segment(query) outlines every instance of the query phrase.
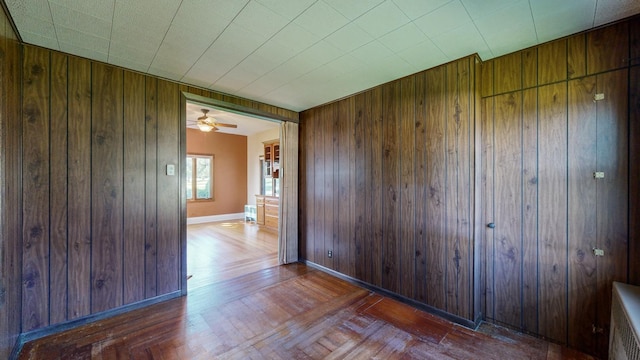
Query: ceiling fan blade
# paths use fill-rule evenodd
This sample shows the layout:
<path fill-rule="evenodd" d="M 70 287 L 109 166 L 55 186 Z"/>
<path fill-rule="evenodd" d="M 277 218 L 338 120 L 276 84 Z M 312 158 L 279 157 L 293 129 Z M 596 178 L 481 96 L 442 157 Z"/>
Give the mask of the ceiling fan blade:
<path fill-rule="evenodd" d="M 231 124 L 215 122 L 214 125 L 220 127 L 237 128 L 237 125 L 235 124 Z"/>

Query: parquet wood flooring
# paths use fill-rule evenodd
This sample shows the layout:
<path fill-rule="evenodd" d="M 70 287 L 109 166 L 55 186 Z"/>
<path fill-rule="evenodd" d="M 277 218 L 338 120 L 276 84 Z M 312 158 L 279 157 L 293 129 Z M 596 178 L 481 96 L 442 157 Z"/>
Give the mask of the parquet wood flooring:
<path fill-rule="evenodd" d="M 188 281 L 188 289 L 191 290 L 202 286 L 229 279 L 278 265 L 277 253 L 278 253 L 277 232 L 242 220 L 227 221 L 189 225 L 187 229 L 187 272 L 191 276 Z"/>
<path fill-rule="evenodd" d="M 192 290 L 187 297 L 178 298 L 34 341 L 25 345 L 19 359 L 370 359 L 591 359 L 586 355 L 492 325 L 484 324 L 479 331 L 470 330 L 362 288 L 302 264 L 273 267 Z"/>

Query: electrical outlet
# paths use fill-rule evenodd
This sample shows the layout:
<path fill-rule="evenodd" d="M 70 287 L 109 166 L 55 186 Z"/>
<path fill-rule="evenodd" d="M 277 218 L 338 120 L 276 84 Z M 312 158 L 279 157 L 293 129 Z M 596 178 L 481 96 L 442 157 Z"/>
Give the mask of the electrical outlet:
<path fill-rule="evenodd" d="M 333 252 L 332 250 L 328 250 L 328 254 L 327 252 L 328 258 L 332 258 Z"/>

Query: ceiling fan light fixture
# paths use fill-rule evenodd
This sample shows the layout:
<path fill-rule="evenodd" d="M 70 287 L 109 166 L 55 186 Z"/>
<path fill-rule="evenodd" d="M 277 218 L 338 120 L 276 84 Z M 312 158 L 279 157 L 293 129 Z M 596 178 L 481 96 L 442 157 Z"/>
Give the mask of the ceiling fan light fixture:
<path fill-rule="evenodd" d="M 197 123 L 197 127 L 203 132 L 209 132 L 213 130 L 214 126 L 206 121 L 200 120 L 198 120 Z"/>

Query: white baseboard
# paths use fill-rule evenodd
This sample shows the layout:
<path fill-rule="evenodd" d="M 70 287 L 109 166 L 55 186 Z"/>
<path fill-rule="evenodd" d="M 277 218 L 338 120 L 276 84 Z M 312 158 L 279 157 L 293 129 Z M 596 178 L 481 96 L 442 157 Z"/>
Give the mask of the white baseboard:
<path fill-rule="evenodd" d="M 192 224 L 196 224 L 212 222 L 231 220 L 244 219 L 245 213 L 235 213 L 233 214 L 226 214 L 207 216 L 197 217 L 193 217 L 187 218 L 187 223 L 188 225 Z"/>

